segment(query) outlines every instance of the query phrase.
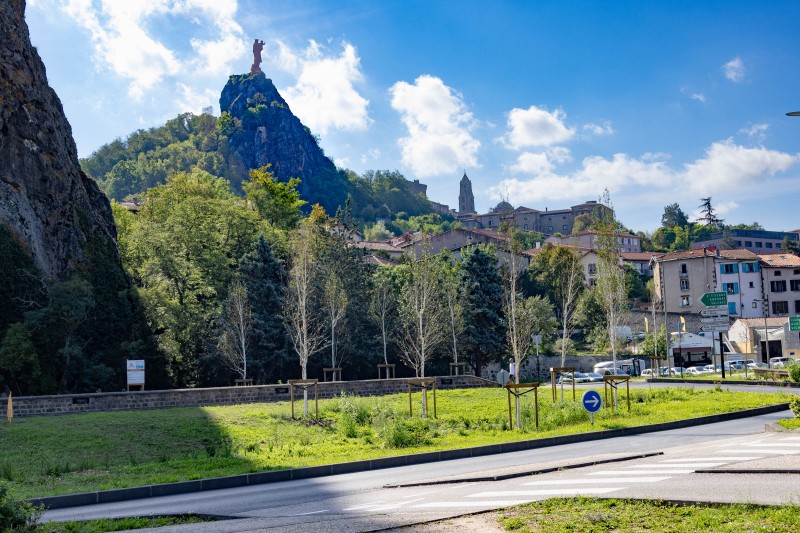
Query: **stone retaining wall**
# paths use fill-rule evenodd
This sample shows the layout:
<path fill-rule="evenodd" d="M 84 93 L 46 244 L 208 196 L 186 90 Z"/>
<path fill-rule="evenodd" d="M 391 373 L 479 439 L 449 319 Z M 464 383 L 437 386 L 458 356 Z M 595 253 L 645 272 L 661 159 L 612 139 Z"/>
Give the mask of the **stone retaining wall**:
<path fill-rule="evenodd" d="M 234 387 L 101 393 L 62 395 L 12 397 L 14 417 L 69 414 L 87 412 L 137 410 L 183 407 L 194 407 L 266 402 L 289 401 L 290 393 L 288 384 L 277 384 L 240 387 Z M 359 396 L 376 396 L 407 392 L 407 379 L 390 379 L 335 382 L 320 382 L 318 386 L 319 399 L 327 399 L 344 393 Z M 437 389 L 452 389 L 498 387 L 497 383 L 473 376 L 435 377 Z M 3 395 L 0 399 L 0 421 L 7 417 L 7 398 Z M 302 391 L 295 389 L 295 398 L 302 397 Z"/>

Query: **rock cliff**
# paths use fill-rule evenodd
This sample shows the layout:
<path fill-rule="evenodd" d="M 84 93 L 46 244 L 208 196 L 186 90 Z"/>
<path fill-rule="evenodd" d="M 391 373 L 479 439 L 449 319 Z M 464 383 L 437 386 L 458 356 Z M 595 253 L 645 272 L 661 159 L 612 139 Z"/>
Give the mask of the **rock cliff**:
<path fill-rule="evenodd" d="M 220 96 L 220 111 L 230 114 L 231 120 L 228 130 L 231 152 L 228 162 L 242 179 L 246 178 L 249 170 L 270 164 L 272 174 L 282 182 L 294 177 L 301 178 L 300 193 L 310 204 L 320 203 L 330 212 L 334 211 L 343 201 L 347 185 L 344 177 L 338 172 L 334 163 L 325 155 L 312 134 L 291 111 L 288 105 L 276 89 L 272 81 L 259 71 L 244 75 L 232 75 Z"/>
<path fill-rule="evenodd" d="M 47 278 L 62 279 L 86 263 L 89 240 L 116 255 L 115 239 L 116 233 L 108 199 L 101 193 L 96 184 L 81 171 L 70 126 L 66 119 L 60 100 L 48 84 L 44 65 L 31 43 L 27 26 L 24 19 L 25 0 L 3 0 L 0 4 L 0 224 L 5 225 L 17 241 L 28 249 L 36 265 Z"/>

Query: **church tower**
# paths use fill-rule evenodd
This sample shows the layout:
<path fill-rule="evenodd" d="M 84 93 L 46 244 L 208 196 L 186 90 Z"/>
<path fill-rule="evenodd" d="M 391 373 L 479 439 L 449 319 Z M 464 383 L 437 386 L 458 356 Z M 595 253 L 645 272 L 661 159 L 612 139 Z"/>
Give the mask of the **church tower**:
<path fill-rule="evenodd" d="M 459 205 L 458 213 L 459 215 L 471 213 L 475 213 L 474 198 L 471 183 L 465 172 L 460 182 Z"/>

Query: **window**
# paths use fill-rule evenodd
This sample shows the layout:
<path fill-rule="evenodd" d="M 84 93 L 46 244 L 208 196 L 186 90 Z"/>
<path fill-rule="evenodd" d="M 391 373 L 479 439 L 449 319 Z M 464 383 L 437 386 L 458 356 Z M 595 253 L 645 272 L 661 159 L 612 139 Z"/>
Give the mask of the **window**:
<path fill-rule="evenodd" d="M 786 290 L 786 281 L 784 280 L 780 280 L 778 281 L 771 281 L 770 284 L 770 288 L 771 292 L 785 292 Z"/>
<path fill-rule="evenodd" d="M 749 283 L 749 288 L 754 288 L 754 283 L 755 282 L 751 281 Z"/>
<path fill-rule="evenodd" d="M 553 226 L 548 226 L 548 231 L 551 232 L 553 231 Z"/>
<path fill-rule="evenodd" d="M 680 282 L 680 289 L 684 291 L 688 291 L 689 289 L 689 280 L 687 279 L 681 279 Z"/>
<path fill-rule="evenodd" d="M 774 273 L 775 278 L 776 277 L 780 277 L 782 275 L 780 270 L 776 270 Z"/>
<path fill-rule="evenodd" d="M 759 271 L 758 264 L 759 263 L 741 263 L 742 271 L 744 273 L 758 272 Z"/>
<path fill-rule="evenodd" d="M 687 265 L 688 264 L 684 263 L 680 265 L 680 273 L 683 274 L 687 274 Z"/>
<path fill-rule="evenodd" d="M 800 275 L 800 270 L 795 269 L 793 273 L 795 274 L 793 275 Z"/>
<path fill-rule="evenodd" d="M 592 275 L 596 274 L 597 271 L 596 264 L 592 263 L 591 262 L 588 266 L 588 272 L 591 276 Z"/>
<path fill-rule="evenodd" d="M 728 305 L 728 313 L 732 315 L 738 314 L 736 302 L 729 302 Z"/>
<path fill-rule="evenodd" d="M 691 296 L 681 296 L 681 304 L 679 304 L 683 307 L 686 307 L 691 306 Z"/>
<path fill-rule="evenodd" d="M 772 310 L 773 314 L 788 314 L 788 301 L 772 301 Z"/>
<path fill-rule="evenodd" d="M 755 247 L 757 248 L 761 248 L 763 247 L 763 243 L 759 241 L 755 242 Z"/>
<path fill-rule="evenodd" d="M 589 281 L 589 285 L 592 286 L 596 286 L 597 282 L 597 280 L 593 278 L 592 277 Z"/>
<path fill-rule="evenodd" d="M 742 241 L 738 240 L 737 241 L 736 239 L 735 244 L 737 247 L 741 247 L 742 245 Z"/>
<path fill-rule="evenodd" d="M 758 303 L 757 301 L 753 301 L 752 304 L 752 308 L 756 309 L 757 307 L 758 309 Z"/>
<path fill-rule="evenodd" d="M 744 246 L 747 247 L 752 247 L 752 241 L 744 241 Z"/>
<path fill-rule="evenodd" d="M 738 264 L 723 264 L 721 265 L 720 266 L 720 270 L 721 274 L 733 274 L 738 273 Z"/>
<path fill-rule="evenodd" d="M 790 289 L 793 291 L 800 291 L 800 280 L 794 279 L 796 280 L 790 280 Z"/>
<path fill-rule="evenodd" d="M 765 245 L 766 248 L 773 248 L 773 243 L 769 242 L 766 242 Z"/>
<path fill-rule="evenodd" d="M 739 292 L 739 284 L 737 283 L 723 283 L 722 286 L 722 291 L 727 293 L 728 294 L 738 294 Z"/>
<path fill-rule="evenodd" d="M 568 225 L 562 225 L 562 230 L 564 231 L 568 231 Z"/>
<path fill-rule="evenodd" d="M 800 314 L 800 300 L 795 300 L 794 304 L 795 310 L 795 314 Z"/>
<path fill-rule="evenodd" d="M 526 224 L 524 224 L 524 229 L 527 230 L 528 230 L 528 225 Z"/>

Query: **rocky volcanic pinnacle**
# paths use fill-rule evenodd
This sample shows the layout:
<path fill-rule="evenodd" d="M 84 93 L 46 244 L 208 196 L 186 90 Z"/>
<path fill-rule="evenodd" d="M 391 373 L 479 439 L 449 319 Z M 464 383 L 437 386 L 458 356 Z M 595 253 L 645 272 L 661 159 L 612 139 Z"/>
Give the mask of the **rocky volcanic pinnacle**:
<path fill-rule="evenodd" d="M 243 180 L 249 170 L 271 163 L 271 171 L 280 181 L 286 181 L 291 177 L 301 178 L 300 193 L 312 202 L 322 201 L 327 191 L 326 182 L 335 178 L 336 168 L 334 163 L 325 155 L 312 134 L 291 111 L 288 105 L 278 92 L 272 81 L 260 71 L 244 75 L 231 75 L 220 97 L 220 108 L 222 112 L 227 112 L 238 121 L 238 126 L 231 136 L 232 155 L 229 161 Z"/>
<path fill-rule="evenodd" d="M 96 184 L 81 171 L 70 126 L 65 117 L 60 100 L 48 84 L 44 66 L 38 54 L 31 44 L 27 25 L 24 20 L 25 0 L 0 0 L 0 221 L 29 249 L 34 260 L 45 276 L 58 279 L 66 276 L 86 259 L 86 246 L 89 239 L 98 238 L 102 243 L 113 245 L 116 233 L 108 199 L 101 193 Z"/>

